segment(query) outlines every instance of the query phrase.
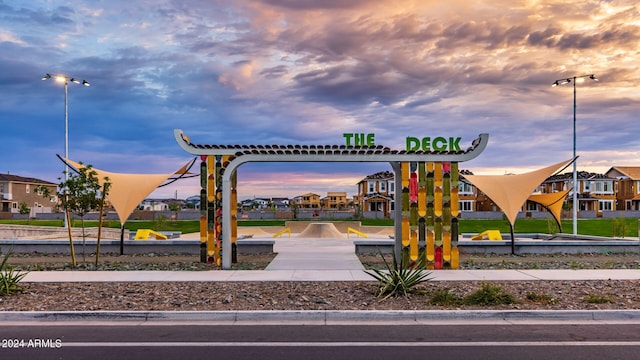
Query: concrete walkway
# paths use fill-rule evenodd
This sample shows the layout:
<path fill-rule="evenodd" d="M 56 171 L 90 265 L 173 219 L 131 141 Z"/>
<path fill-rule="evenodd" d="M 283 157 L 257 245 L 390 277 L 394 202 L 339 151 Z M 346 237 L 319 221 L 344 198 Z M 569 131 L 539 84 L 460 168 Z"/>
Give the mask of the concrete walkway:
<path fill-rule="evenodd" d="M 344 238 L 322 238 L 318 239 L 308 238 L 293 238 L 283 238 L 277 239 L 274 245 L 274 251 L 278 254 L 270 264 L 266 268 L 267 271 L 278 270 L 365 270 L 356 255 L 353 243 L 350 239 Z"/>
<path fill-rule="evenodd" d="M 353 239 L 343 238 L 298 238 L 294 236 L 290 238 L 275 238 L 274 250 L 278 254 L 265 270 L 165 271 L 36 271 L 28 273 L 22 281 L 27 282 L 161 282 L 173 281 L 177 282 L 266 281 L 375 281 L 365 270 L 355 254 Z M 640 280 L 640 270 L 622 270 L 616 269 L 594 270 L 535 270 L 438 270 L 432 272 L 432 281 L 511 281 L 560 280 Z"/>

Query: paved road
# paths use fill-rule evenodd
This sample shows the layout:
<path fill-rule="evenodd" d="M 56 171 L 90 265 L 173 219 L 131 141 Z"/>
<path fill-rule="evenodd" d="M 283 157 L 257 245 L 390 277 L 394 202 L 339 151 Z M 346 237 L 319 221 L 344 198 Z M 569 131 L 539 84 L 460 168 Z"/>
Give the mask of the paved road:
<path fill-rule="evenodd" d="M 289 359 L 320 360 L 395 359 L 406 356 L 439 359 L 564 359 L 634 359 L 640 352 L 640 323 L 562 322 L 542 322 L 520 323 L 463 321 L 452 324 L 440 322 L 418 325 L 368 325 L 364 324 L 346 325 L 223 325 L 200 322 L 190 323 L 122 321 L 106 322 L 56 322 L 35 324 L 31 322 L 3 324 L 0 328 L 0 338 L 3 346 L 9 346 L 10 339 L 25 340 L 24 348 L 0 348 L 0 359 L 185 359 L 194 358 L 255 359 Z"/>

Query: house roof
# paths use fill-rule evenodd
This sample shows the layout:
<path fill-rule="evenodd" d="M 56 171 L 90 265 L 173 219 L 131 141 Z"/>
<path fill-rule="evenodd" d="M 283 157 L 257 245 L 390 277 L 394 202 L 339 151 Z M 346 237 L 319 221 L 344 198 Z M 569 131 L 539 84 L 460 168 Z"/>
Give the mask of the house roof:
<path fill-rule="evenodd" d="M 394 173 L 390 171 L 386 170 L 388 171 L 383 171 L 368 175 L 360 181 L 358 182 L 360 183 L 369 180 L 390 180 L 394 178 Z"/>
<path fill-rule="evenodd" d="M 581 180 L 585 180 L 602 179 L 604 180 L 609 179 L 614 180 L 614 179 L 604 174 L 600 174 L 591 172 L 581 171 L 577 171 L 577 178 Z M 568 172 L 566 173 L 553 175 L 547 178 L 544 182 L 554 182 L 568 180 L 573 180 L 573 172 Z"/>
<path fill-rule="evenodd" d="M 8 174 L 0 174 L 0 181 L 3 182 L 14 182 L 33 183 L 38 184 L 57 185 L 57 184 L 42 180 L 36 178 L 24 177 L 16 175 Z"/>
<path fill-rule="evenodd" d="M 640 167 L 632 166 L 613 166 L 606 174 L 608 175 L 617 177 L 619 176 L 615 175 L 616 172 L 620 174 L 625 177 L 627 177 L 633 180 L 640 180 Z M 615 174 L 610 174 L 613 173 Z"/>

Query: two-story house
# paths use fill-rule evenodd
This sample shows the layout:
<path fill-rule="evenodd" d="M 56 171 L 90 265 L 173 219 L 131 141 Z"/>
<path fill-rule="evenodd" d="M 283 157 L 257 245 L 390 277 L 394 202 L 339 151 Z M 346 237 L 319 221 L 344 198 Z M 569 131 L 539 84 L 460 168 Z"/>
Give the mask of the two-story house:
<path fill-rule="evenodd" d="M 327 196 L 322 198 L 321 201 L 322 207 L 326 209 L 344 209 L 348 206 L 347 193 L 345 192 L 327 192 Z"/>
<path fill-rule="evenodd" d="M 308 193 L 303 195 L 297 196 L 292 199 L 292 203 L 299 208 L 308 209 L 319 209 L 321 206 L 320 195 L 312 193 Z"/>
<path fill-rule="evenodd" d="M 617 179 L 616 199 L 617 203 L 615 209 L 618 210 L 640 210 L 640 167 L 628 166 L 614 166 L 605 173 L 606 176 Z"/>
<path fill-rule="evenodd" d="M 394 173 L 390 171 L 383 171 L 367 176 L 357 183 L 358 193 L 357 197 L 358 205 L 362 211 L 376 211 L 383 212 L 385 217 L 389 217 L 390 211 L 395 209 L 394 197 L 395 193 L 395 188 Z"/>
<path fill-rule="evenodd" d="M 20 208 L 20 204 L 25 204 L 30 210 L 30 216 L 33 217 L 37 213 L 51 213 L 53 208 L 57 206 L 58 202 L 57 191 L 57 184 L 34 178 L 31 178 L 8 174 L 0 174 L 0 212 L 9 213 L 19 213 Z M 50 196 L 46 198 L 41 194 L 36 191 L 38 186 L 44 186 L 49 190 Z"/>
<path fill-rule="evenodd" d="M 606 174 L 599 174 L 580 170 L 577 174 L 577 187 L 578 211 L 594 211 L 597 213 L 604 211 L 611 211 L 616 209 L 616 179 Z M 541 193 L 550 193 L 563 190 L 571 189 L 573 186 L 573 172 L 554 175 L 546 179 L 539 188 Z M 566 200 L 570 203 L 573 195 L 571 191 Z"/>

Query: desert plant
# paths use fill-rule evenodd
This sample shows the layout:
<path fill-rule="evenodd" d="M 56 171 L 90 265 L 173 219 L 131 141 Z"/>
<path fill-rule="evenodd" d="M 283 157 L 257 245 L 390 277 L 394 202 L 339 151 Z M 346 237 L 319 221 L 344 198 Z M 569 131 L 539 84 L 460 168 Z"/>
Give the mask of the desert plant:
<path fill-rule="evenodd" d="M 590 293 L 585 299 L 584 301 L 591 304 L 596 304 L 613 303 L 614 301 L 612 297 L 610 296 L 604 295 L 600 295 L 592 294 Z"/>
<path fill-rule="evenodd" d="M 526 295 L 526 299 L 533 302 L 543 304 L 547 304 L 547 305 L 556 303 L 558 301 L 551 296 L 547 294 L 540 294 L 533 292 L 531 292 Z"/>
<path fill-rule="evenodd" d="M 462 298 L 455 294 L 451 293 L 451 289 L 447 287 L 435 290 L 431 297 L 430 304 L 435 305 L 445 306 L 458 305 L 462 303 Z"/>
<path fill-rule="evenodd" d="M 480 306 L 497 305 L 512 304 L 516 302 L 515 297 L 511 294 L 504 291 L 500 286 L 487 283 L 483 283 L 480 289 L 475 292 L 470 294 L 463 299 L 463 303 L 467 305 L 482 305 Z"/>
<path fill-rule="evenodd" d="M 17 271 L 12 267 L 8 264 L 8 260 L 12 253 L 12 251 L 8 251 L 5 255 L 2 262 L 0 264 L 0 295 L 9 295 L 14 292 L 22 291 L 23 289 L 19 282 L 26 276 L 27 272 L 23 272 Z"/>
<path fill-rule="evenodd" d="M 379 251 L 387 270 L 372 269 L 371 271 L 366 271 L 366 273 L 378 281 L 379 287 L 375 295 L 383 300 L 393 296 L 405 296 L 414 291 L 415 287 L 420 284 L 431 280 L 430 276 L 431 272 L 424 271 L 426 260 L 425 254 L 420 254 L 417 261 L 411 265 L 403 256 L 399 262 L 394 253 L 391 264 L 386 260 L 381 251 Z"/>

